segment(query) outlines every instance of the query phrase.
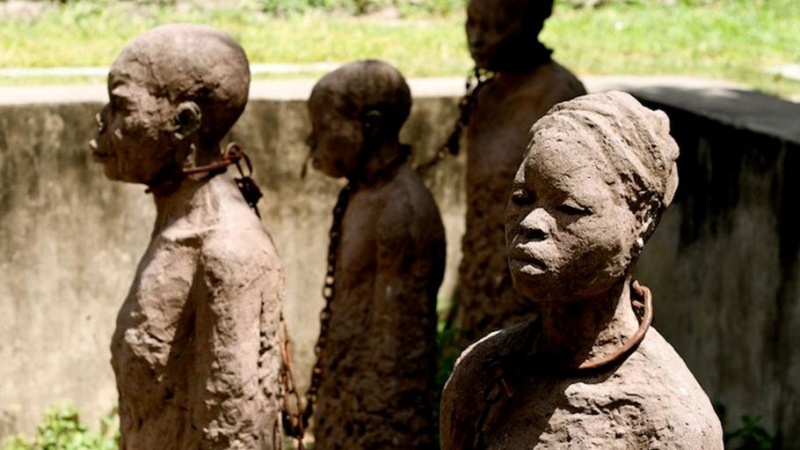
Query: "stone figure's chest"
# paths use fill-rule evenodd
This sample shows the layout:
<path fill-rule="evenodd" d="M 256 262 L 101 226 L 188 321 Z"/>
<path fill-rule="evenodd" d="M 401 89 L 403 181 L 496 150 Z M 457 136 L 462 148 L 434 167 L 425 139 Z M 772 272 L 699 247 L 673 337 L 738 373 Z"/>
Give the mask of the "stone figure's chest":
<path fill-rule="evenodd" d="M 616 381 L 594 382 L 558 381 L 533 377 L 515 383 L 520 387 L 512 398 L 504 398 L 492 408 L 484 430 L 488 430 L 486 442 L 488 449 L 510 449 L 521 448 L 544 449 L 580 448 L 625 449 L 651 448 L 650 439 L 655 433 L 639 396 L 630 393 L 626 387 Z"/>
<path fill-rule="evenodd" d="M 508 104 L 491 104 L 476 108 L 467 131 L 468 170 L 471 176 L 477 176 L 481 178 L 495 178 L 499 172 L 505 172 L 509 176 L 513 176 L 522 160 L 523 155 L 529 140 L 529 132 L 530 128 L 539 116 L 538 112 L 533 112 L 512 106 L 515 102 Z"/>

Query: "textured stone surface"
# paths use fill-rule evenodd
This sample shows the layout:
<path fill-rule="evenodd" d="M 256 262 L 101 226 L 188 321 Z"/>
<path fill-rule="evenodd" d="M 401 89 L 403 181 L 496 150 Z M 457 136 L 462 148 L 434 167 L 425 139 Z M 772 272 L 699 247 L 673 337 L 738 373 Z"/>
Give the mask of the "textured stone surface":
<path fill-rule="evenodd" d="M 97 116 L 97 133 L 88 146 L 109 179 L 146 185 L 153 196 L 157 212 L 149 246 L 140 261 L 130 290 L 120 309 L 111 345 L 112 362 L 119 394 L 120 448 L 125 450 L 172 449 L 282 449 L 279 378 L 281 359 L 278 337 L 283 293 L 283 276 L 274 245 L 230 176 L 206 171 L 187 175 L 183 170 L 217 162 L 220 158 L 220 142 L 244 109 L 248 96 L 249 74 L 245 53 L 229 35 L 209 27 L 189 25 L 168 25 L 144 33 L 125 47 L 109 70 L 109 102 Z"/>
<path fill-rule="evenodd" d="M 444 272 L 445 254 L 445 234 L 437 205 L 415 170 L 406 160 L 406 149 L 398 142 L 398 133 L 410 111 L 411 99 L 407 83 L 396 69 L 381 61 L 358 61 L 346 65 L 322 78 L 313 89 L 308 105 L 312 124 L 310 157 L 315 168 L 332 177 L 347 177 L 352 188 L 341 224 L 341 240 L 335 251 L 334 294 L 331 304 L 331 318 L 322 358 L 322 378 L 314 421 L 315 448 L 322 449 L 434 449 L 435 439 L 434 412 L 436 356 L 436 299 Z"/>
<path fill-rule="evenodd" d="M 638 324 L 631 300 L 644 294 L 631 287 L 633 266 L 676 191 L 678 147 L 669 134 L 669 122 L 664 112 L 648 110 L 624 92 L 585 95 L 557 105 L 533 126 L 527 152 L 515 176 L 506 213 L 506 235 L 511 276 L 516 290 L 541 313 L 537 319 L 488 336 L 463 352 L 443 392 L 441 424 L 442 449 L 559 448 L 570 446 L 593 448 L 685 448 L 722 449 L 722 429 L 709 400 L 677 353 L 651 328 L 642 342 L 623 352 L 625 344 L 636 341 L 648 323 Z"/>
<path fill-rule="evenodd" d="M 681 181 L 676 198 L 643 253 L 636 270 L 638 279 L 655 293 L 655 325 L 681 356 L 713 401 L 727 408 L 726 430 L 741 426 L 740 415 L 763 416 L 762 425 L 771 432 L 782 430 L 784 442 L 800 442 L 798 423 L 800 326 L 797 260 L 793 199 L 800 170 L 800 133 L 796 129 L 800 106 L 716 80 L 679 77 L 586 77 L 581 78 L 590 91 L 621 88 L 667 113 L 682 153 L 678 161 Z M 87 88 L 0 87 L 0 270 L 0 435 L 14 429 L 32 435 L 46 406 L 67 399 L 73 400 L 91 426 L 117 402 L 108 346 L 119 307 L 149 237 L 156 211 L 142 186 L 108 182 L 91 159 L 85 144 L 94 127 L 93 116 L 106 97 L 104 85 Z M 311 170 L 304 181 L 299 176 L 309 127 L 305 103 L 315 79 L 287 82 L 254 82 L 248 107 L 231 133 L 253 157 L 256 179 L 266 194 L 260 203 L 263 220 L 275 239 L 286 275 L 287 296 L 284 313 L 293 335 L 295 359 L 301 390 L 306 387 L 318 325 L 327 240 L 308 237 L 327 235 L 332 202 L 341 184 Z M 415 160 L 426 159 L 445 140 L 457 113 L 455 105 L 463 89 L 463 79 L 410 80 L 415 105 L 403 131 L 403 141 L 413 144 Z M 440 299 L 449 300 L 456 279 L 464 224 L 464 155 L 444 161 L 425 179 L 441 209 L 448 239 L 448 262 Z"/>
<path fill-rule="evenodd" d="M 473 0 L 469 4 L 467 34 L 472 54 L 477 66 L 495 71 L 494 78 L 479 90 L 468 124 L 466 136 L 467 163 L 466 176 L 467 215 L 462 247 L 463 258 L 459 268 L 458 308 L 461 348 L 492 331 L 535 315 L 513 290 L 508 269 L 503 226 L 504 211 L 510 192 L 511 181 L 521 161 L 531 125 L 557 103 L 586 93 L 583 85 L 573 74 L 550 58 L 549 52 L 538 43 L 537 35 L 549 12 L 516 0 Z M 525 35 L 524 45 L 517 42 Z M 527 21 L 539 23 L 539 27 L 532 25 Z"/>

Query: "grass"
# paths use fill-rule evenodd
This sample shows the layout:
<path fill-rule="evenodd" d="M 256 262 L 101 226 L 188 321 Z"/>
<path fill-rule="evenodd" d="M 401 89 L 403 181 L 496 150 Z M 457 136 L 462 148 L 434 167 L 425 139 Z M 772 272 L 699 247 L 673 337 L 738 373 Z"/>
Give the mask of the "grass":
<path fill-rule="evenodd" d="M 461 76 L 467 72 L 471 64 L 464 42 L 463 14 L 434 15 L 417 13 L 403 19 L 385 19 L 373 16 L 355 17 L 344 14 L 314 12 L 278 18 L 259 12 L 252 2 L 224 8 L 177 8 L 163 5 L 135 6 L 133 2 L 116 2 L 93 0 L 51 6 L 37 19 L 6 18 L 0 22 L 0 67 L 108 66 L 127 41 L 153 26 L 171 22 L 195 22 L 209 24 L 228 31 L 243 45 L 252 62 L 341 62 L 368 57 L 378 57 L 394 63 L 408 76 Z M 693 75 L 713 77 L 739 82 L 765 92 L 786 96 L 800 95 L 800 83 L 766 73 L 765 68 L 783 64 L 800 64 L 800 11 L 795 0 L 710 0 L 690 2 L 685 0 L 671 6 L 655 0 L 639 3 L 617 3 L 596 9 L 572 8 L 562 0 L 542 34 L 542 40 L 555 50 L 555 58 L 580 75 L 636 74 L 641 75 Z M 0 78 L 0 84 L 30 84 L 37 81 Z"/>

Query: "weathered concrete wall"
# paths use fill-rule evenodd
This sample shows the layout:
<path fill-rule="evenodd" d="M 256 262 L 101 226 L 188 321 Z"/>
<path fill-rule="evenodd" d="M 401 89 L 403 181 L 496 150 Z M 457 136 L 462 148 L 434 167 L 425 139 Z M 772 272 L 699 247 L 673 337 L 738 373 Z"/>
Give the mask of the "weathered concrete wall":
<path fill-rule="evenodd" d="M 132 279 L 139 258 L 146 248 L 155 214 L 150 196 L 144 193 L 144 187 L 107 181 L 91 159 L 86 143 L 94 132 L 93 116 L 105 99 L 101 88 L 56 91 L 47 88 L 32 92 L 33 105 L 12 89 L 0 89 L 0 438 L 14 428 L 31 434 L 45 407 L 66 398 L 78 404 L 91 425 L 117 402 L 108 347 L 119 307 Z M 229 137 L 240 142 L 254 161 L 255 177 L 265 194 L 260 204 L 263 219 L 281 254 L 287 281 L 285 313 L 292 334 L 299 386 L 306 389 L 318 328 L 318 315 L 323 305 L 321 293 L 332 209 L 341 183 L 310 170 L 304 180 L 299 175 L 307 153 L 305 142 L 310 128 L 305 105 L 311 82 L 254 86 L 252 101 Z M 460 84 L 447 83 L 443 90 L 424 84 L 403 133 L 404 140 L 415 147 L 415 158 L 422 158 L 446 138 L 456 113 L 456 97 Z M 451 266 L 440 296 L 448 298 L 455 282 L 453 265 L 460 259 L 460 236 L 463 232 L 462 159 L 445 161 L 427 180 L 434 191 L 447 226 L 448 259 Z M 424 96 L 426 87 L 446 94 L 440 97 Z M 66 103 L 45 103 L 49 95 L 60 96 Z"/>
<path fill-rule="evenodd" d="M 768 430 L 782 429 L 787 443 L 800 442 L 800 335 L 800 272 L 797 264 L 800 230 L 790 216 L 792 194 L 797 194 L 800 148 L 800 106 L 732 89 L 709 90 L 706 80 L 688 88 L 686 80 L 588 80 L 590 91 L 621 87 L 669 113 L 681 150 L 679 195 L 644 253 L 638 271 L 639 278 L 655 292 L 655 325 L 683 356 L 713 400 L 727 407 L 730 428 L 737 427 L 740 414 L 761 415 Z M 45 406 L 63 399 L 73 399 L 92 423 L 117 400 L 107 351 L 117 312 L 149 236 L 155 209 L 142 187 L 108 182 L 88 155 L 85 143 L 93 131 L 93 114 L 103 100 L 102 87 L 66 93 L 73 102 L 31 104 L 11 90 L 0 89 L 0 437 L 12 427 L 31 433 Z M 339 184 L 310 170 L 305 180 L 299 179 L 308 128 L 304 102 L 311 82 L 255 84 L 249 108 L 232 133 L 254 159 L 257 180 L 266 194 L 260 205 L 266 227 L 271 231 L 282 257 L 287 278 L 286 316 L 291 328 L 301 389 L 305 388 L 316 333 L 330 214 Z M 456 111 L 456 97 L 463 85 L 458 79 L 441 82 L 411 83 L 416 102 L 404 134 L 419 158 L 432 153 L 450 130 Z M 463 159 L 449 160 L 427 178 L 444 216 L 448 241 L 448 268 L 441 298 L 448 298 L 454 286 L 463 222 Z M 44 99 L 63 94 L 46 91 Z"/>
<path fill-rule="evenodd" d="M 665 109 L 672 121 L 674 134 L 682 149 L 679 164 L 680 184 L 675 201 L 642 258 L 637 275 L 654 290 L 655 325 L 685 359 L 713 401 L 724 408 L 725 428 L 731 430 L 741 426 L 741 415 L 763 416 L 762 424 L 768 431 L 782 430 L 784 448 L 800 448 L 800 239 L 800 222 L 797 211 L 800 179 L 800 104 L 764 103 L 764 97 L 731 89 L 722 96 L 663 88 L 638 91 L 645 103 Z M 675 101 L 676 96 L 697 103 L 694 107 Z M 738 109 L 743 112 L 737 115 L 718 115 Z"/>

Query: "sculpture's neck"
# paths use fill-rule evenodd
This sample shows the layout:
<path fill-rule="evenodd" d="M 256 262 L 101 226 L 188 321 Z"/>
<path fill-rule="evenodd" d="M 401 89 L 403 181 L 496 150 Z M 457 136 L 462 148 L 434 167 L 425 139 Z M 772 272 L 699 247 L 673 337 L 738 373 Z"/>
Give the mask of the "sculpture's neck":
<path fill-rule="evenodd" d="M 410 152 L 409 147 L 394 140 L 380 142 L 372 148 L 366 149 L 364 153 L 369 155 L 359 171 L 350 178 L 352 181 L 361 186 L 369 186 L 379 184 L 386 181 L 392 177 L 396 171 L 407 159 Z"/>
<path fill-rule="evenodd" d="M 541 334 L 537 344 L 536 354 L 560 365 L 575 367 L 586 361 L 599 359 L 615 353 L 640 328 L 631 304 L 631 276 L 625 279 L 603 296 L 574 302 L 549 302 L 542 305 L 541 326 Z"/>
<path fill-rule="evenodd" d="M 520 39 L 513 44 L 509 45 L 503 52 L 499 54 L 497 59 L 490 68 L 495 74 L 511 74 L 518 73 L 525 74 L 534 71 L 535 69 L 552 61 L 552 51 L 543 44 L 537 40 Z"/>
<path fill-rule="evenodd" d="M 224 175 L 219 175 L 208 177 L 207 175 L 199 179 L 192 177 L 185 177 L 174 190 L 167 192 L 153 192 L 157 213 L 153 235 L 159 234 L 169 227 L 177 225 L 191 227 L 197 226 L 205 227 L 215 220 L 214 218 L 227 197 L 234 198 L 239 194 L 238 188 L 230 178 Z"/>

